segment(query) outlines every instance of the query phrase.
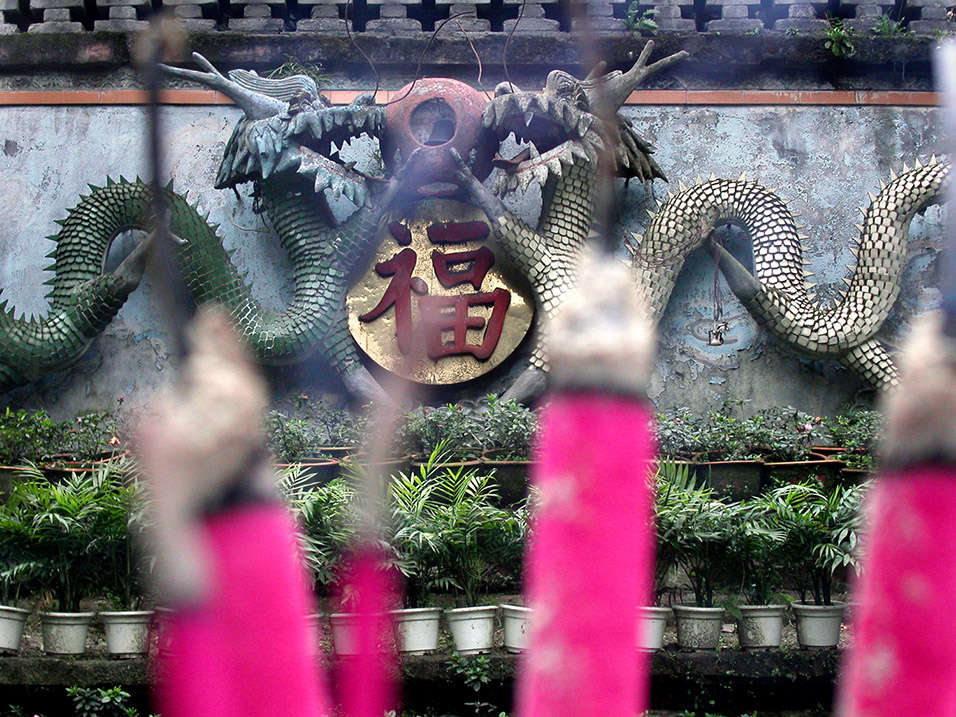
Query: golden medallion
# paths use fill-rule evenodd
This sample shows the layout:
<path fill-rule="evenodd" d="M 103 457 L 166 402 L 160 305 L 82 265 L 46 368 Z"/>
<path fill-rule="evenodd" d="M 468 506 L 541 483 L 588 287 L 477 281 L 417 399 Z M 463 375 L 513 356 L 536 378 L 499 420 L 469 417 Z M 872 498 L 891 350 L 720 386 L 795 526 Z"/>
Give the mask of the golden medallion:
<path fill-rule="evenodd" d="M 453 384 L 477 378 L 496 367 L 514 351 L 532 326 L 533 301 L 526 285 L 509 272 L 493 249 L 492 223 L 478 207 L 450 199 L 431 199 L 418 203 L 411 218 L 387 221 L 378 251 L 360 279 L 349 291 L 347 302 L 349 329 L 358 344 L 377 365 L 406 378 L 425 384 Z"/>

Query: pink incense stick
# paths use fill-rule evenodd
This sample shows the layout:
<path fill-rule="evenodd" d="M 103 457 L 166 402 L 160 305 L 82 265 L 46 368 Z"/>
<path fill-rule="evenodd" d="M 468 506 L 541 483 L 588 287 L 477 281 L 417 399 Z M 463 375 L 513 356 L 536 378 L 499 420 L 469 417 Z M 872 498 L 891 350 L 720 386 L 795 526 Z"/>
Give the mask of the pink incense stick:
<path fill-rule="evenodd" d="M 293 521 L 285 508 L 272 502 L 234 508 L 205 522 L 204 531 L 213 574 L 210 594 L 199 608 L 178 610 L 170 619 L 168 638 L 169 652 L 160 656 L 157 691 L 159 708 L 164 717 L 318 717 L 333 714 L 326 684 L 315 661 L 307 617 L 312 603 L 294 535 Z"/>
<path fill-rule="evenodd" d="M 388 710 L 395 709 L 397 692 L 394 677 L 397 673 L 397 659 L 392 645 L 391 625 L 387 612 L 393 605 L 397 593 L 394 580 L 386 570 L 380 551 L 368 544 L 359 546 L 343 571 L 341 582 L 353 597 L 351 609 L 357 618 L 348 639 L 354 654 L 342 657 L 336 668 L 336 681 L 339 687 L 339 701 L 346 717 L 381 717 Z"/>
<path fill-rule="evenodd" d="M 889 468 L 878 478 L 869 500 L 870 529 L 864 552 L 863 575 L 856 589 L 852 631 L 853 643 L 841 681 L 838 713 L 848 717 L 947 716 L 956 715 L 956 625 L 951 612 L 952 596 L 956 594 L 956 409 L 956 353 L 951 340 L 940 334 L 941 317 L 935 317 L 916 330 L 901 362 L 901 386 L 886 398 L 883 456 Z"/>
<path fill-rule="evenodd" d="M 553 391 L 542 420 L 539 467 L 533 478 L 540 495 L 526 571 L 527 598 L 533 611 L 530 647 L 519 669 L 517 692 L 518 714 L 524 717 L 630 717 L 646 708 L 649 658 L 637 649 L 638 607 L 649 603 L 654 555 L 652 529 L 652 488 L 647 474 L 654 452 L 644 394 L 654 335 L 625 273 L 610 259 L 588 259 L 578 282 L 583 289 L 567 300 L 549 330 Z"/>

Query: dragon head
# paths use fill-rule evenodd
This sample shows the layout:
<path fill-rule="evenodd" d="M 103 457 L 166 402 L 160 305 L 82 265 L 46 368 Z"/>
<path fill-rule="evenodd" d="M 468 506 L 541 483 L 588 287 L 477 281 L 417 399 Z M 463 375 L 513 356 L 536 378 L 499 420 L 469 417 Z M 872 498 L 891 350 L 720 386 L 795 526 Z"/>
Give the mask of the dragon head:
<path fill-rule="evenodd" d="M 582 81 L 561 70 L 551 71 L 541 91 L 521 91 L 506 81 L 496 86 L 495 97 L 485 109 L 483 122 L 501 142 L 513 134 L 518 141 L 527 145 L 512 159 L 497 159 L 494 164 L 505 170 L 502 189 L 526 188 L 533 179 L 542 182 L 563 172 L 562 166 L 581 159 L 596 163 L 601 152 L 607 149 L 613 152 L 613 170 L 620 176 L 645 180 L 664 177 L 662 170 L 651 157 L 654 148 L 634 130 L 629 121 L 617 113 L 632 91 L 649 75 L 685 57 L 687 53 L 681 52 L 650 65 L 646 63 L 654 44 L 649 42 L 632 68 L 626 72 L 616 71 L 604 74 L 602 66 Z"/>

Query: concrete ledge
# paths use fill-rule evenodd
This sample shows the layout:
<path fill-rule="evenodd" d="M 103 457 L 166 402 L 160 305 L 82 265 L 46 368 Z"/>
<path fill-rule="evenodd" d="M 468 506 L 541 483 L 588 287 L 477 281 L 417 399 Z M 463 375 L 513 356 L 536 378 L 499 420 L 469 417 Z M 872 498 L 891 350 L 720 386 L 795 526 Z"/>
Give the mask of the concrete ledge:
<path fill-rule="evenodd" d="M 685 49 L 692 55 L 687 60 L 648 81 L 648 89 L 757 89 L 932 90 L 929 59 L 935 40 L 929 37 L 854 38 L 857 54 L 851 58 L 836 58 L 825 48 L 823 37 L 769 34 L 724 36 L 713 33 L 670 34 L 654 38 L 656 58 Z M 224 32 L 192 33 L 190 46 L 224 70 L 240 67 L 265 71 L 281 65 L 291 56 L 303 63 L 319 64 L 330 77 L 328 85 L 343 89 L 368 89 L 373 83 L 371 70 L 359 50 L 342 34 L 294 33 L 250 35 Z M 131 33 L 95 32 L 36 36 L 28 33 L 0 35 L 0 76 L 43 74 L 45 88 L 54 89 L 49 78 L 66 69 L 73 77 L 71 87 L 83 86 L 82 77 L 86 73 L 115 78 L 113 87 L 135 86 L 137 80 L 128 72 Z M 395 36 L 359 35 L 355 40 L 380 71 L 383 87 L 396 88 L 406 83 L 424 52 L 423 73 L 476 81 L 475 50 L 483 60 L 484 86 L 489 89 L 504 76 L 502 61 L 507 38 L 500 33 L 478 33 L 471 37 L 475 47 L 453 38 L 437 37 L 426 52 L 427 32 Z M 549 70 L 559 68 L 580 72 L 579 59 L 584 56 L 576 38 L 567 33 L 524 35 L 508 44 L 507 59 L 514 80 L 524 87 L 541 86 Z M 633 61 L 646 39 L 623 34 L 600 37 L 601 52 L 611 67 L 622 67 Z"/>

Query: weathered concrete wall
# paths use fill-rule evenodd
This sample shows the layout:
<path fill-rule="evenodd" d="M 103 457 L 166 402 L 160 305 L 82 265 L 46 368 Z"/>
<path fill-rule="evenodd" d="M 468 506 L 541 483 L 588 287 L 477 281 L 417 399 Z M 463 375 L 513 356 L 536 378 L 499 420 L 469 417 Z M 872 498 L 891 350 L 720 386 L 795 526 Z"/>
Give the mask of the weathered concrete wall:
<path fill-rule="evenodd" d="M 779 192 L 808 226 L 810 263 L 822 297 L 833 297 L 851 260 L 849 248 L 860 206 L 903 161 L 927 157 L 935 150 L 936 110 L 883 107 L 631 107 L 625 111 L 658 149 L 657 158 L 675 186 L 678 180 L 689 183 L 700 174 L 737 178 L 742 172 Z M 87 189 L 86 183 L 102 184 L 107 176 L 142 174 L 143 111 L 124 107 L 9 107 L 0 109 L 0 226 L 5 227 L 0 253 L 0 284 L 5 298 L 26 314 L 44 311 L 45 255 L 53 245 L 42 238 L 57 231 L 56 223 Z M 713 315 L 714 268 L 706 256 L 695 256 L 688 262 L 661 327 L 661 362 L 651 393 L 661 406 L 713 407 L 726 398 L 751 400 L 753 408 L 786 403 L 817 413 L 827 413 L 860 398 L 861 382 L 835 364 L 802 362 L 771 343 L 720 280 L 717 292 L 732 328 L 723 347 L 708 347 L 705 336 Z M 261 218 L 253 214 L 250 195 L 211 189 L 220 154 L 239 112 L 231 107 L 182 107 L 165 109 L 170 170 L 178 190 L 186 191 L 221 229 L 226 245 L 237 247 L 236 262 L 251 275 L 258 299 L 278 307 L 289 294 L 284 277 L 286 263 Z M 171 374 L 166 335 L 148 279 L 74 368 L 4 397 L 6 403 L 51 406 L 58 415 L 110 406 L 119 395 L 139 404 Z M 910 245 L 910 262 L 901 300 L 882 335 L 895 348 L 914 313 L 934 303 L 934 240 L 941 230 L 941 211 L 936 207 L 914 223 Z M 270 370 L 279 395 L 334 390 L 335 383 L 321 365 Z M 633 183 L 624 194 L 621 209 L 626 231 L 642 232 L 647 201 L 668 191 L 660 181 L 651 189 Z M 526 214 L 534 211 L 534 197 L 515 197 L 514 204 Z M 493 383 L 469 389 L 478 392 L 501 386 L 507 379 L 506 371 Z"/>

